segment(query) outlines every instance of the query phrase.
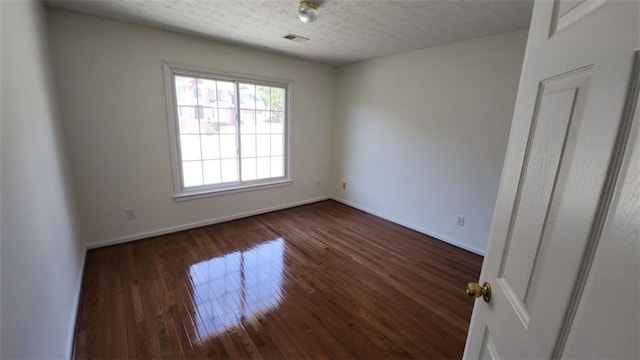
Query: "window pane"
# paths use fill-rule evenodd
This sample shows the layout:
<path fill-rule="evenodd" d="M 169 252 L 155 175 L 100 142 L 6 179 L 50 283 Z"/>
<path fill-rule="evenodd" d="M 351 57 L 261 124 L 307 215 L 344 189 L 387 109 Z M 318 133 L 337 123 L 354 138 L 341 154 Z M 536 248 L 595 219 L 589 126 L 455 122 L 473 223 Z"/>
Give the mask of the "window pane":
<path fill-rule="evenodd" d="M 239 84 L 240 100 L 240 109 L 256 109 L 256 104 L 255 85 L 241 83 Z"/>
<path fill-rule="evenodd" d="M 181 161 L 196 160 L 201 160 L 200 145 L 200 135 L 180 135 L 181 151 Z"/>
<path fill-rule="evenodd" d="M 242 159 L 242 180 L 245 181 L 255 180 L 256 178 L 256 160 L 257 159 L 253 158 Z"/>
<path fill-rule="evenodd" d="M 284 157 L 280 156 L 276 156 L 278 157 L 272 157 L 271 160 L 271 177 L 282 177 L 285 175 L 284 172 Z"/>
<path fill-rule="evenodd" d="M 259 157 L 269 156 L 271 151 L 270 146 L 270 135 L 257 135 L 257 139 L 256 154 Z"/>
<path fill-rule="evenodd" d="M 237 152 L 236 139 L 235 135 L 230 135 L 223 134 L 219 135 L 220 147 L 220 152 L 221 158 L 234 158 L 237 156 Z"/>
<path fill-rule="evenodd" d="M 177 105 L 196 105 L 196 98 L 194 95 L 194 91 L 196 86 L 195 78 L 179 76 L 175 76 L 176 95 Z"/>
<path fill-rule="evenodd" d="M 181 134 L 198 134 L 198 121 L 194 115 L 194 107 L 190 106 L 178 106 L 177 111 L 178 109 L 179 128 Z"/>
<path fill-rule="evenodd" d="M 204 184 L 219 184 L 221 181 L 221 175 L 220 160 L 211 160 L 203 162 L 203 166 Z"/>
<path fill-rule="evenodd" d="M 265 111 L 256 111 L 256 133 L 259 133 L 266 134 L 270 132 L 269 112 Z"/>
<path fill-rule="evenodd" d="M 213 115 L 215 126 L 216 131 L 220 131 L 221 126 L 222 128 L 223 126 L 228 133 L 228 127 L 235 127 L 235 111 L 236 110 L 224 107 L 213 108 Z M 223 106 L 227 106 L 226 104 L 222 104 L 218 101 L 218 105 Z"/>
<path fill-rule="evenodd" d="M 217 83 L 217 93 L 218 101 L 223 101 L 228 104 L 232 104 L 235 108 L 235 82 L 222 81 L 218 80 Z"/>
<path fill-rule="evenodd" d="M 202 134 L 213 134 L 217 133 L 217 125 L 214 121 L 214 109 L 207 107 L 198 106 L 197 108 L 200 118 L 200 126 Z"/>
<path fill-rule="evenodd" d="M 255 135 L 241 135 L 241 155 L 243 158 L 248 157 L 255 157 L 256 155 L 256 139 Z"/>
<path fill-rule="evenodd" d="M 205 135 L 201 137 L 202 153 L 202 158 L 206 160 L 207 159 L 220 159 L 220 143 L 218 135 Z"/>
<path fill-rule="evenodd" d="M 282 135 L 271 135 L 271 156 L 277 155 L 279 156 L 284 155 L 284 136 Z"/>
<path fill-rule="evenodd" d="M 194 89 L 193 90 L 193 96 L 200 106 L 201 105 L 203 104 L 205 98 L 205 92 L 203 88 L 203 82 L 207 80 L 199 78 L 194 78 L 196 79 L 196 85 Z"/>
<path fill-rule="evenodd" d="M 225 160 L 221 160 L 221 174 L 222 182 L 231 182 L 238 181 L 238 177 L 237 160 L 235 159 L 227 159 Z"/>
<path fill-rule="evenodd" d="M 211 107 L 217 99 L 216 86 L 216 81 L 208 79 L 201 79 L 198 84 L 201 94 L 200 101 L 200 105 L 207 106 Z"/>
<path fill-rule="evenodd" d="M 200 161 L 191 161 L 187 162 L 182 162 L 182 166 L 183 178 L 184 187 L 198 186 L 203 184 L 202 171 L 202 166 Z"/>
<path fill-rule="evenodd" d="M 284 134 L 284 113 L 282 112 L 271 112 L 271 133 L 278 134 Z"/>
<path fill-rule="evenodd" d="M 270 86 L 259 86 L 256 88 L 256 92 L 260 98 L 261 98 L 264 103 L 264 109 L 267 110 L 271 110 L 272 104 L 271 105 L 272 94 L 271 89 L 274 89 Z"/>
<path fill-rule="evenodd" d="M 264 158 L 257 158 L 257 178 L 260 179 L 269 178 L 270 176 L 271 159 L 268 157 Z"/>
<path fill-rule="evenodd" d="M 270 110 L 275 111 L 284 111 L 285 109 L 285 93 L 284 88 L 272 87 L 271 90 L 271 105 Z"/>
<path fill-rule="evenodd" d="M 255 117 L 255 111 L 251 110 L 241 110 L 240 114 L 241 124 L 241 129 L 242 133 L 248 134 L 249 133 L 255 133 L 256 128 Z"/>

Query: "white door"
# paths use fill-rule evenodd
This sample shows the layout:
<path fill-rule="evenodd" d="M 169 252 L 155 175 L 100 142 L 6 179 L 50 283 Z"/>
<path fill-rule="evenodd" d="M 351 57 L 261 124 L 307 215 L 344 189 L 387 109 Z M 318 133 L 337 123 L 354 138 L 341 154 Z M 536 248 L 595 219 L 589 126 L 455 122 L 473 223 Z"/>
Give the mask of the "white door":
<path fill-rule="evenodd" d="M 491 301 L 476 300 L 464 356 L 468 358 L 557 358 L 561 357 L 640 358 L 640 166 L 638 101 L 640 62 L 637 52 L 640 47 L 640 2 L 636 0 L 555 0 L 535 3 L 502 178 L 495 209 L 488 249 L 480 280 L 491 284 Z"/>

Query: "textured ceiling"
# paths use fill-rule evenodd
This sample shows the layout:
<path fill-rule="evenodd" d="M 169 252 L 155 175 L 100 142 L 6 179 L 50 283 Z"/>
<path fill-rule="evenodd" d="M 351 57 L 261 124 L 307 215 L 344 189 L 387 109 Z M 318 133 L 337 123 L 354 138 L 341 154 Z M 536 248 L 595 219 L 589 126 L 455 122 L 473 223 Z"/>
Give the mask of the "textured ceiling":
<path fill-rule="evenodd" d="M 212 38 L 218 40 L 314 60 L 320 62 L 337 65 L 494 34 L 528 28 L 533 2 L 528 0 L 323 0 L 319 8 L 319 18 L 315 23 L 304 24 L 296 17 L 297 1 L 291 0 L 47 0 L 47 6 L 108 18 Z M 298 43 L 282 38 L 290 33 L 307 37 L 309 41 Z"/>

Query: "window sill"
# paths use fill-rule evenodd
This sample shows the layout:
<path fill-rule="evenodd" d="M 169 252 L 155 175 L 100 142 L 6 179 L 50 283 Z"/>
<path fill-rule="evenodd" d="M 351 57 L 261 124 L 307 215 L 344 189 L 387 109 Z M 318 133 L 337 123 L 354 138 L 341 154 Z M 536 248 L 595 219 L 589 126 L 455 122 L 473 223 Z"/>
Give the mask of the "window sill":
<path fill-rule="evenodd" d="M 178 202 L 210 197 L 257 190 L 286 186 L 293 184 L 293 179 L 286 179 L 284 180 L 279 180 L 267 183 L 236 186 L 229 188 L 188 191 L 173 196 L 174 200 Z"/>

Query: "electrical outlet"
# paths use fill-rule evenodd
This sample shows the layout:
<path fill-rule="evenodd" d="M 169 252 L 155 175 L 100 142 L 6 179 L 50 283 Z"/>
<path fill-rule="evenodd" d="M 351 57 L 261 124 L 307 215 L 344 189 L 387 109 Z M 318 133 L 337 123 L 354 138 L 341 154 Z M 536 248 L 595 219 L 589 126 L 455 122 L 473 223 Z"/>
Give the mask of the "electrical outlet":
<path fill-rule="evenodd" d="M 456 225 L 462 227 L 464 226 L 465 220 L 465 216 L 463 215 L 458 215 L 457 218 Z"/>
<path fill-rule="evenodd" d="M 125 209 L 125 213 L 126 217 L 128 220 L 132 220 L 136 218 L 136 216 L 135 209 L 130 208 L 126 208 L 128 209 Z"/>
<path fill-rule="evenodd" d="M 346 182 L 342 182 L 342 189 L 346 189 L 347 187 L 347 183 Z"/>

